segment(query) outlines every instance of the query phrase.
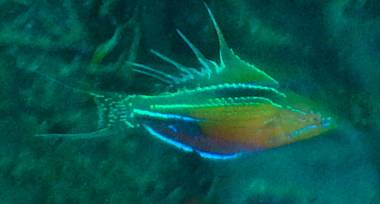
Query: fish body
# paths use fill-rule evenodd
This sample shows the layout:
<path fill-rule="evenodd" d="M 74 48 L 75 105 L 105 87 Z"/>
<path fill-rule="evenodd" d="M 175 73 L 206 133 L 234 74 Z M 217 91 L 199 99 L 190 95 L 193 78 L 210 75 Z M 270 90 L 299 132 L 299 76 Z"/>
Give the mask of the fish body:
<path fill-rule="evenodd" d="M 287 98 L 280 92 L 275 92 L 275 89 L 261 90 L 255 85 L 235 84 L 236 96 L 230 91 L 226 91 L 226 87 L 206 87 L 202 89 L 188 91 L 188 93 L 180 92 L 172 94 L 164 94 L 160 96 L 136 96 L 132 111 L 134 122 L 138 126 L 157 138 L 184 150 L 198 152 L 202 157 L 225 159 L 235 157 L 243 153 L 264 150 L 288 144 L 318 135 L 330 129 L 332 124 L 331 118 L 322 118 L 320 114 L 310 113 L 295 109 L 280 103 Z M 227 92 L 229 96 L 217 95 L 218 91 Z M 267 98 L 270 94 L 273 100 Z M 257 96 L 252 96 L 255 91 Z"/>
<path fill-rule="evenodd" d="M 179 77 L 142 64 L 130 62 L 136 72 L 155 78 L 174 87 L 178 87 L 175 91 L 162 93 L 155 95 L 92 94 L 98 106 L 99 120 L 99 130 L 91 133 L 73 134 L 43 134 L 39 136 L 75 138 L 89 138 L 107 135 L 116 126 L 121 125 L 142 130 L 166 143 L 179 148 L 185 151 L 198 153 L 202 157 L 212 159 L 225 159 L 234 158 L 246 152 L 255 152 L 285 145 L 313 137 L 333 128 L 333 123 L 331 118 L 312 112 L 312 107 L 298 109 L 293 100 L 289 100 L 288 94 L 278 89 L 279 83 L 273 78 L 253 65 L 242 60 L 228 47 L 212 13 L 206 5 L 209 14 L 217 34 L 219 42 L 219 63 L 206 58 L 189 40 L 182 32 L 176 31 L 194 53 L 201 67 L 194 68 L 185 66 L 156 51 L 151 51 L 155 55 L 179 70 Z M 198 84 L 197 88 L 183 89 L 187 84 Z M 296 99 L 302 103 L 302 96 Z"/>

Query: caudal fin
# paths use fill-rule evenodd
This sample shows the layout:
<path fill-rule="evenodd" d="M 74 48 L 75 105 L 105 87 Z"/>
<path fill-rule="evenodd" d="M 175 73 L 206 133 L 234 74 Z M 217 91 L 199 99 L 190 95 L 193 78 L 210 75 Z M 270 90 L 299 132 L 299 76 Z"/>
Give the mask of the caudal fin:
<path fill-rule="evenodd" d="M 56 133 L 36 134 L 35 136 L 49 138 L 54 138 L 77 139 L 89 139 L 93 138 L 104 137 L 114 135 L 118 133 L 121 127 L 131 128 L 135 126 L 130 122 L 129 115 L 128 102 L 129 96 L 123 96 L 119 95 L 111 96 L 98 95 L 93 95 L 95 102 L 97 106 L 98 119 L 97 130 L 92 132 L 84 133 L 70 133 L 66 134 Z"/>
<path fill-rule="evenodd" d="M 109 128 L 104 128 L 93 132 L 85 133 L 64 134 L 37 134 L 34 136 L 40 137 L 51 138 L 55 138 L 74 139 L 88 139 L 93 138 L 110 136 L 114 132 L 113 129 L 108 127 Z"/>

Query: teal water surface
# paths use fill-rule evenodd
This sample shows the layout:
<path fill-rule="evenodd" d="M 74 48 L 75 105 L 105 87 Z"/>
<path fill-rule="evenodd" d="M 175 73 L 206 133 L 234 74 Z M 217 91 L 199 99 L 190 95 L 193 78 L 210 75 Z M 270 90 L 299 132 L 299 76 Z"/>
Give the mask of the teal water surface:
<path fill-rule="evenodd" d="M 254 64 L 279 80 L 284 88 L 306 96 L 328 108 L 338 119 L 338 128 L 313 139 L 276 149 L 247 155 L 233 160 L 217 161 L 203 159 L 196 155 L 182 152 L 163 143 L 142 132 L 122 130 L 122 134 L 91 140 L 43 139 L 33 136 L 38 133 L 53 132 L 61 133 L 90 131 L 96 129 L 96 107 L 91 97 L 74 89 L 134 94 L 156 94 L 165 89 L 164 85 L 148 77 L 134 73 L 125 61 L 135 61 L 158 65 L 163 64 L 149 53 L 149 49 L 155 49 L 189 65 L 196 65 L 196 59 L 176 33 L 177 27 L 211 59 L 217 59 L 217 38 L 202 1 L 134 0 L 38 1 L 18 0 L 0 2 L 0 203 L 207 203 L 323 203 L 380 203 L 379 187 L 380 81 L 380 5 L 375 0 L 353 1 L 346 0 L 308 1 L 210 0 L 206 2 L 215 15 L 229 45 L 242 58 Z"/>

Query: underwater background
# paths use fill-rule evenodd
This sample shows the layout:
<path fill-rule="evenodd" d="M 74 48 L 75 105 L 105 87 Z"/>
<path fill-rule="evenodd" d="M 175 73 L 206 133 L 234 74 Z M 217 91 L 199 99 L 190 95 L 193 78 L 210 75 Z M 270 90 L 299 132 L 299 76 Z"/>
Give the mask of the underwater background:
<path fill-rule="evenodd" d="M 218 54 L 218 42 L 210 20 L 202 1 L 136 0 L 88 0 L 84 1 L 62 0 L 54 1 L 0 0 L 0 203 L 184 203 L 188 204 L 219 203 L 380 203 L 380 118 L 380 2 L 373 0 L 336 0 L 326 1 L 296 0 L 273 1 L 245 0 L 205 0 L 213 12 L 230 47 L 243 59 L 254 64 L 276 78 L 284 87 L 318 102 L 329 109 L 338 120 L 338 128 L 312 139 L 276 149 L 246 155 L 233 160 L 217 161 L 204 159 L 194 154 L 185 153 L 165 144 L 142 132 L 128 131 L 121 135 L 91 140 L 38 139 L 34 134 L 49 132 L 83 132 L 94 130 L 97 122 L 96 107 L 91 97 L 74 89 L 132 94 L 156 94 L 166 88 L 153 79 L 134 73 L 126 61 L 137 61 L 155 65 L 163 64 L 148 52 L 152 48 L 188 65 L 196 64 L 196 59 L 176 33 L 177 28 L 186 34 L 209 58 L 216 59 Z"/>

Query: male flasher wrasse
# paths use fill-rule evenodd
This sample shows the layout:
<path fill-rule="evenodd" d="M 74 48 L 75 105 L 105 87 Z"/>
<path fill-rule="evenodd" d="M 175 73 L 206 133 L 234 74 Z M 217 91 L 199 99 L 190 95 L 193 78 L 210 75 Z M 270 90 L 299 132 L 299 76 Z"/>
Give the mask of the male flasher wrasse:
<path fill-rule="evenodd" d="M 225 159 L 234 158 L 246 152 L 253 152 L 273 148 L 303 140 L 316 136 L 334 127 L 330 118 L 304 109 L 298 109 L 296 105 L 289 103 L 288 94 L 278 90 L 279 84 L 275 79 L 253 65 L 240 59 L 228 46 L 218 25 L 210 9 L 205 4 L 218 38 L 219 46 L 219 62 L 208 59 L 190 41 L 181 31 L 177 30 L 178 34 L 191 49 L 199 62 L 200 67 L 187 67 L 154 50 L 150 51 L 156 56 L 177 69 L 180 73 L 178 77 L 140 63 L 128 62 L 134 67 L 134 71 L 152 77 L 177 89 L 176 91 L 152 95 L 92 94 L 98 107 L 99 123 L 99 130 L 90 133 L 70 134 L 41 134 L 38 136 L 72 138 L 87 138 L 107 136 L 119 125 L 142 130 L 166 143 L 179 148 L 185 151 L 198 153 L 202 157 L 212 159 Z M 198 88 L 188 88 L 189 84 L 196 84 Z"/>

